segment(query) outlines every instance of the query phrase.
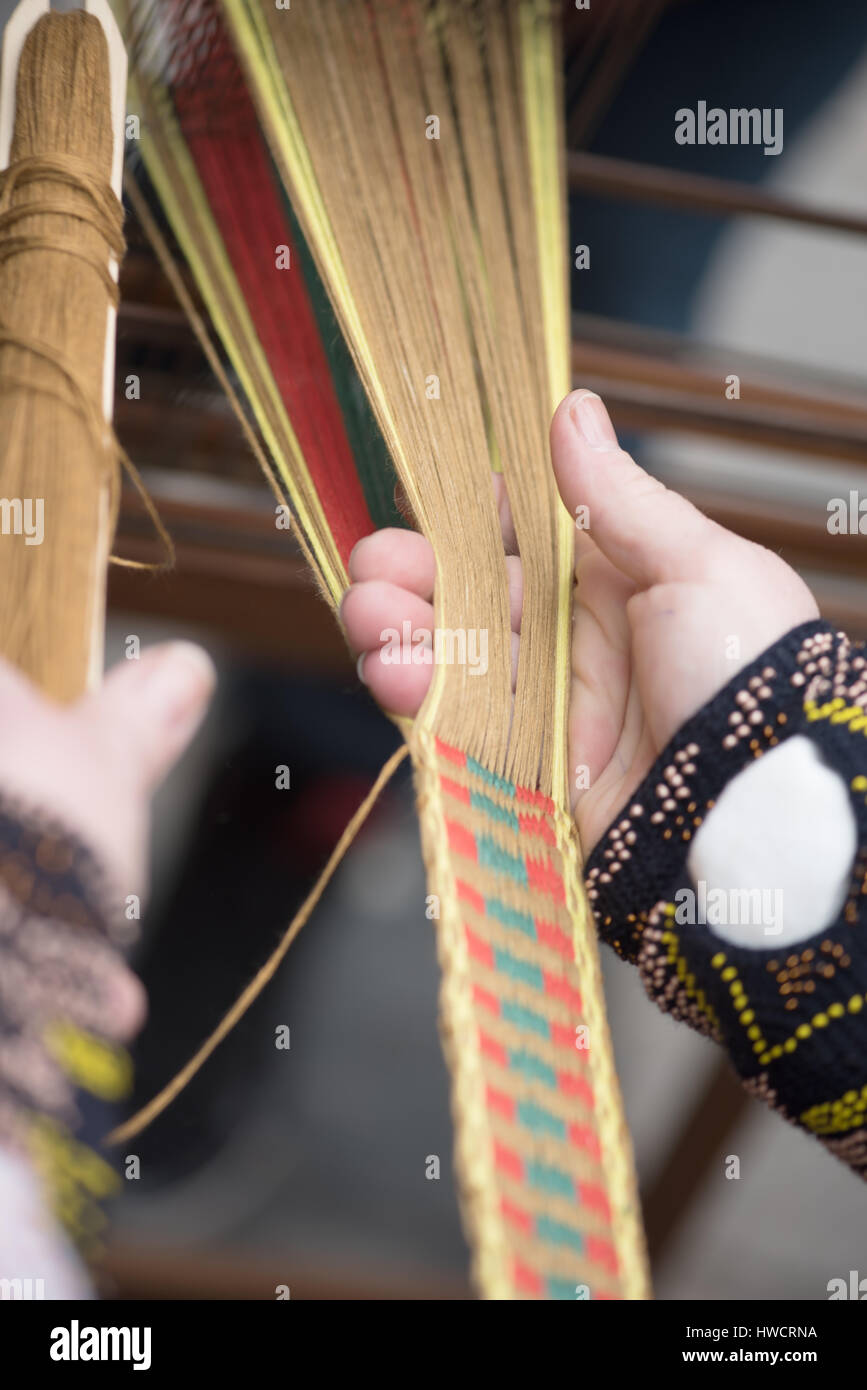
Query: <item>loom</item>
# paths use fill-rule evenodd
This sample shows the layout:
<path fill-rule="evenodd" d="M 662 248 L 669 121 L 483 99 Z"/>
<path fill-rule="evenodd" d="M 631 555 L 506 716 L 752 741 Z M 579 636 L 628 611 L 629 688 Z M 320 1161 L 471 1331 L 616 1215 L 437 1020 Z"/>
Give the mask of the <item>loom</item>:
<path fill-rule="evenodd" d="M 477 1289 L 487 1298 L 647 1298 L 648 1282 L 632 1160 L 608 1035 L 593 919 L 585 896 L 571 796 L 567 727 L 574 524 L 555 494 L 546 444 L 549 415 L 569 388 L 568 281 L 558 13 L 549 0 L 327 0 L 280 9 L 261 0 L 115 0 L 115 12 L 130 60 L 128 109 L 140 118 L 141 139 L 131 143 L 127 191 L 229 397 L 332 610 L 347 589 L 347 559 L 358 538 L 395 520 L 395 482 L 438 558 L 437 628 L 487 635 L 485 673 L 464 662 L 440 662 L 419 717 L 398 722 L 413 764 L 428 891 L 441 905 L 435 928 L 441 973 L 441 1034 L 450 1072 L 460 1195 Z M 524 614 L 516 689 L 511 693 L 508 594 L 491 472 L 501 473 L 511 501 L 525 577 Z M 170 252 L 165 224 L 181 250 L 210 328 Z M 323 882 L 287 933 L 273 967 L 315 904 Z M 199 1061 L 224 1037 L 238 1010 L 207 1045 Z"/>

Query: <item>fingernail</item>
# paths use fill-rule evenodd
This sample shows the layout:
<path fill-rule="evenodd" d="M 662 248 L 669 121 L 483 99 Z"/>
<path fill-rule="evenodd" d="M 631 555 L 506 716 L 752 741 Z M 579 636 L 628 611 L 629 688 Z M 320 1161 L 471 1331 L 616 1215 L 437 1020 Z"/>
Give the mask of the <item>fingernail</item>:
<path fill-rule="evenodd" d="M 570 407 L 570 413 L 574 422 L 578 427 L 584 439 L 594 450 L 610 450 L 619 448 L 617 436 L 607 411 L 600 397 L 594 393 L 588 393 L 579 397 Z"/>
<path fill-rule="evenodd" d="M 189 642 L 175 642 L 170 644 L 162 658 L 155 666 L 147 683 L 147 701 L 156 709 L 163 724 L 176 726 L 197 721 L 202 715 L 216 683 L 216 672 L 212 660 L 202 648 Z"/>
<path fill-rule="evenodd" d="M 356 668 L 359 680 L 366 685 L 367 683 L 364 672 L 365 661 L 369 653 L 363 651 L 358 659 Z"/>

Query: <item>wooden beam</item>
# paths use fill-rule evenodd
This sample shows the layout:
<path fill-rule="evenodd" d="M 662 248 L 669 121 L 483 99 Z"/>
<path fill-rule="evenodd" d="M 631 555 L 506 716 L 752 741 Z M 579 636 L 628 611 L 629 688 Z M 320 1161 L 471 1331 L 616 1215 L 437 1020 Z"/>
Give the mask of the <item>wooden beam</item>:
<path fill-rule="evenodd" d="M 825 208 L 767 191 L 759 186 L 688 172 L 633 162 L 582 151 L 568 154 L 567 170 L 570 190 L 618 200 L 675 208 L 686 212 L 725 217 L 744 215 L 766 217 L 862 237 L 867 236 L 867 217 L 841 209 Z"/>
<path fill-rule="evenodd" d="M 305 1267 L 293 1259 L 282 1260 L 274 1256 L 256 1258 L 245 1252 L 223 1249 L 192 1252 L 146 1245 L 114 1245 L 107 1250 L 97 1271 L 102 1297 L 124 1300 L 188 1300 L 275 1301 L 278 1287 L 287 1285 L 291 1300 L 344 1301 L 463 1301 L 475 1298 L 467 1280 L 445 1276 L 437 1277 L 424 1270 L 389 1269 L 386 1265 L 372 1268 L 340 1260 L 339 1270 Z"/>
<path fill-rule="evenodd" d="M 867 456 L 867 405 L 853 401 L 834 401 L 821 394 L 812 395 L 783 387 L 768 387 L 742 380 L 740 400 L 726 400 L 724 376 L 705 369 L 592 343 L 572 343 L 572 382 L 598 392 L 624 429 L 667 429 L 732 438 L 765 446 L 862 463 Z"/>

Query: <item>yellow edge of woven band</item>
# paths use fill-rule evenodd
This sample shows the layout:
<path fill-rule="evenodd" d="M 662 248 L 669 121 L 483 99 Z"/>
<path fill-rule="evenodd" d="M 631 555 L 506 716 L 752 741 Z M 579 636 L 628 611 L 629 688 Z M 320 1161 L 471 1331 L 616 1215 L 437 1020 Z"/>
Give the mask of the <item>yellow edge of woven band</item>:
<path fill-rule="evenodd" d="M 537 236 L 540 297 L 552 413 L 570 387 L 567 246 L 565 218 L 565 185 L 561 154 L 560 75 L 558 71 L 554 24 L 549 3 L 522 0 L 519 12 L 519 26 L 524 108 Z M 566 738 L 571 654 L 574 534 L 567 510 L 557 503 L 557 611 L 554 722 L 554 747 L 552 751 L 552 795 L 559 806 L 569 809 L 570 793 Z"/>
<path fill-rule="evenodd" d="M 585 1014 L 592 1042 L 589 1051 L 598 1129 L 604 1157 L 622 1291 L 626 1299 L 645 1299 L 651 1296 L 646 1251 L 629 1133 L 625 1121 L 604 1004 L 604 993 L 594 921 L 583 886 L 583 870 L 574 819 L 571 814 L 567 754 L 568 698 L 571 662 L 574 532 L 572 519 L 564 507 L 558 505 L 558 610 L 552 795 L 559 806 L 555 816 L 568 907 L 573 924 L 573 948 L 580 975 Z M 539 256 L 541 298 L 552 411 L 570 390 L 568 256 L 560 99 L 561 83 L 550 0 L 522 0 L 519 16 L 524 102 Z"/>
<path fill-rule="evenodd" d="M 270 370 L 191 158 L 179 131 L 174 133 L 166 122 L 162 129 L 186 191 L 196 210 L 196 228 L 189 226 L 174 197 L 171 180 L 154 141 L 147 135 L 147 122 L 142 123 L 141 154 L 185 257 L 192 270 L 215 327 L 225 346 L 288 493 L 291 506 L 313 550 L 326 587 L 335 605 L 339 603 L 349 580 L 335 549 L 329 555 L 317 538 L 331 533 L 295 434 Z M 218 299 L 212 294 L 210 278 L 202 272 L 201 240 L 205 242 L 217 268 L 223 289 L 244 326 L 246 342 L 243 348 L 231 333 Z M 272 411 L 280 419 L 302 486 L 289 468 L 283 450 L 275 434 L 248 365 L 252 358 L 266 384 Z M 130 100 L 141 108 L 146 104 L 135 80 L 130 80 Z"/>
<path fill-rule="evenodd" d="M 589 1031 L 590 1045 L 587 1054 L 595 1100 L 594 1115 L 601 1145 L 610 1207 L 613 1241 L 617 1254 L 621 1288 L 623 1299 L 640 1300 L 652 1298 L 642 1216 L 636 1181 L 631 1138 L 625 1118 L 605 1008 L 603 983 L 594 920 L 586 905 L 574 818 L 558 810 L 555 814 L 558 848 L 562 856 L 567 907 L 573 922 L 573 950 L 579 973 L 584 1019 Z"/>

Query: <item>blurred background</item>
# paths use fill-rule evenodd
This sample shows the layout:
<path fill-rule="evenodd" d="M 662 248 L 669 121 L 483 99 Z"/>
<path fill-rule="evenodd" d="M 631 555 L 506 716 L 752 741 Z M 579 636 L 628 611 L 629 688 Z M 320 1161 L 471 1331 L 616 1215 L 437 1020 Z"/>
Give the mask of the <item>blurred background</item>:
<path fill-rule="evenodd" d="M 867 487 L 867 10 L 856 0 L 824 9 L 807 0 L 593 0 L 589 12 L 565 3 L 572 246 L 589 246 L 590 268 L 572 271 L 574 380 L 603 394 L 620 431 L 641 462 L 731 528 L 778 551 L 812 583 L 825 615 L 856 636 L 867 636 L 865 537 L 829 534 L 828 501 Z M 273 1298 L 279 1284 L 299 1298 L 472 1298 L 452 1174 L 448 1084 L 437 1036 L 437 965 L 408 777 L 388 789 L 274 982 L 178 1101 L 128 1149 L 141 1159 L 141 1178 L 125 1183 L 106 1271 L 106 1291 L 120 1297 Z M 273 500 L 144 236 L 130 217 L 119 320 L 116 425 L 178 545 L 178 568 L 168 576 L 111 573 L 108 659 L 118 659 L 130 634 L 147 643 L 179 635 L 203 642 L 220 668 L 219 694 L 195 745 L 158 798 L 152 891 L 137 962 L 152 1002 L 138 1057 L 137 1101 L 144 1102 L 189 1058 L 273 947 L 397 738 L 356 681 L 352 663 L 290 536 L 273 528 Z M 740 1091 L 711 1045 L 655 1011 L 630 968 L 603 952 L 611 1027 L 636 1153 L 657 1297 L 664 1299 L 825 1299 L 828 1279 L 865 1267 L 867 1193 L 852 1173 Z M 784 149 L 776 158 L 757 146 L 678 146 L 673 113 L 697 105 L 783 109 Z M 148 521 L 130 496 L 121 516 L 120 553 L 153 559 Z M 140 398 L 128 401 L 122 386 L 130 374 L 140 377 Z M 725 1180 L 727 1156 L 740 1157 L 740 1180 Z M 726 378 L 740 378 L 740 400 L 725 399 Z M 440 1180 L 425 1178 L 430 1155 L 441 1159 Z M 289 788 L 275 788 L 277 766 L 289 768 Z M 279 1027 L 289 1028 L 289 1049 L 274 1046 Z"/>

